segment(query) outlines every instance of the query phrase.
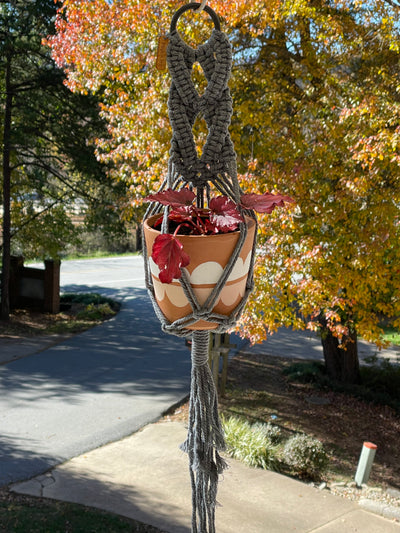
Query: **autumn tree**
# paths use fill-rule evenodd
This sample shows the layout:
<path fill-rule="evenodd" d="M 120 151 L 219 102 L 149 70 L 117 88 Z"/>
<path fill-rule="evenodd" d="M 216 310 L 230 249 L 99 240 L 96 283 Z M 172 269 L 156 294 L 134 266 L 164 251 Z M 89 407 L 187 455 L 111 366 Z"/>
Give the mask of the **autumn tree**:
<path fill-rule="evenodd" d="M 257 291 L 252 295 L 242 327 L 249 334 L 263 335 L 265 324 L 272 330 L 281 324 L 301 329 L 305 325 L 320 332 L 327 369 L 330 375 L 341 381 L 359 381 L 356 335 L 380 343 L 380 321 L 383 316 L 399 318 L 399 228 L 398 224 L 400 191 L 398 159 L 399 106 L 398 85 L 399 66 L 398 47 L 399 39 L 396 12 L 385 2 L 351 4 L 346 2 L 312 2 L 294 7 L 268 34 L 264 33 L 253 63 L 243 65 L 238 89 L 247 108 L 242 116 L 240 104 L 238 120 L 252 132 L 245 141 L 251 146 L 254 169 L 251 173 L 254 187 L 262 174 L 268 187 L 282 189 L 286 183 L 298 203 L 297 209 L 269 221 L 262 229 L 263 250 L 258 259 Z M 265 90 L 254 93 L 254 86 L 249 89 L 248 79 L 256 80 L 263 79 Z M 264 117 L 255 127 L 250 115 Z"/>
<path fill-rule="evenodd" d="M 231 36 L 235 57 L 231 85 L 235 111 L 230 130 L 237 150 L 243 190 L 252 191 L 278 190 L 295 198 L 295 208 L 261 219 L 258 257 L 255 274 L 256 286 L 238 329 L 256 343 L 280 326 L 320 331 L 327 369 L 337 380 L 358 382 L 357 335 L 381 345 L 381 318 L 391 318 L 399 325 L 400 307 L 399 288 L 400 233 L 399 218 L 400 193 L 399 168 L 399 5 L 393 0 L 355 1 L 344 0 L 246 1 L 216 1 L 209 3 L 223 18 L 223 29 Z M 166 172 L 170 134 L 166 106 L 169 75 L 154 68 L 158 32 L 167 31 L 171 17 L 179 3 L 161 0 L 147 4 L 133 0 L 95 1 L 71 0 L 60 3 L 56 37 L 49 40 L 54 57 L 67 73 L 68 85 L 74 92 L 98 94 L 102 102 L 102 115 L 107 122 L 109 135 L 97 140 L 97 158 L 113 165 L 111 175 L 118 183 L 124 181 L 130 189 L 125 216 L 131 215 L 143 196 L 156 187 Z M 207 16 L 189 12 L 180 20 L 179 31 L 192 44 L 207 38 L 211 25 Z M 200 125 L 199 135 L 205 135 Z"/>

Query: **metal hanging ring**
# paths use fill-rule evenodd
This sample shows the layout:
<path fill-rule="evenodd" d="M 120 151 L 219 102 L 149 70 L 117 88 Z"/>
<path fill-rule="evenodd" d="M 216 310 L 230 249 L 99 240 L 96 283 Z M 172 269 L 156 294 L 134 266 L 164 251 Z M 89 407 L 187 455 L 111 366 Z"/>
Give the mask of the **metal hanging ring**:
<path fill-rule="evenodd" d="M 203 4 L 194 2 L 193 3 L 189 3 L 179 9 L 174 15 L 171 21 L 170 29 L 170 33 L 176 32 L 176 27 L 178 20 L 183 13 L 191 9 L 196 10 Z M 204 6 L 204 11 L 208 13 L 213 21 L 215 29 L 220 31 L 221 27 L 219 18 L 215 11 L 207 5 Z"/>

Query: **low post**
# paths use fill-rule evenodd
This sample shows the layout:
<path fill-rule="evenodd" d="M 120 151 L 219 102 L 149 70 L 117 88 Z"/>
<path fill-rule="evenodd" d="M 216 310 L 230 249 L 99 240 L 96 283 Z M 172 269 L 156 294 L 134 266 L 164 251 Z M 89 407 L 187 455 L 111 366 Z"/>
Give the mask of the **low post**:
<path fill-rule="evenodd" d="M 44 310 L 51 313 L 55 314 L 59 312 L 60 308 L 60 260 L 45 260 L 44 285 Z"/>
<path fill-rule="evenodd" d="M 10 261 L 10 280 L 9 285 L 10 307 L 11 309 L 15 309 L 19 306 L 20 294 L 20 278 L 21 270 L 24 264 L 24 256 L 11 256 Z"/>
<path fill-rule="evenodd" d="M 358 487 L 360 487 L 368 481 L 370 474 L 376 451 L 377 447 L 376 445 L 370 442 L 364 442 L 361 452 L 357 469 L 355 477 L 355 481 Z"/>
<path fill-rule="evenodd" d="M 222 357 L 222 369 L 220 387 L 221 396 L 225 394 L 228 366 L 228 357 L 230 349 L 236 347 L 236 344 L 230 344 L 230 337 L 228 333 L 218 334 L 220 333 L 210 333 L 209 352 L 209 364 L 213 377 L 215 385 L 218 391 L 218 382 L 220 362 L 220 358 Z"/>

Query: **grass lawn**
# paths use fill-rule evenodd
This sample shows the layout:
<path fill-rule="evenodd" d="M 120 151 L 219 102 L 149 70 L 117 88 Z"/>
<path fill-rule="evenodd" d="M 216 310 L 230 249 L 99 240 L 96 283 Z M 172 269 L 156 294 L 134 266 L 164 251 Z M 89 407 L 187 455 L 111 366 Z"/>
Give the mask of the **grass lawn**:
<path fill-rule="evenodd" d="M 0 532 L 5 533 L 125 533 L 131 532 L 144 533 L 162 533 L 159 529 L 125 518 L 95 509 L 75 504 L 17 495 L 0 489 Z"/>
<path fill-rule="evenodd" d="M 120 257 L 129 256 L 135 256 L 140 254 L 137 252 L 127 252 L 115 253 L 104 251 L 99 250 L 92 253 L 78 254 L 78 253 L 66 255 L 67 256 L 62 257 L 62 261 L 79 260 L 91 259 L 106 258 Z"/>
<path fill-rule="evenodd" d="M 398 329 L 390 327 L 386 327 L 387 328 L 384 328 L 385 332 L 383 338 L 384 336 L 384 341 L 385 340 L 391 343 L 391 344 L 400 346 L 400 332 Z"/>

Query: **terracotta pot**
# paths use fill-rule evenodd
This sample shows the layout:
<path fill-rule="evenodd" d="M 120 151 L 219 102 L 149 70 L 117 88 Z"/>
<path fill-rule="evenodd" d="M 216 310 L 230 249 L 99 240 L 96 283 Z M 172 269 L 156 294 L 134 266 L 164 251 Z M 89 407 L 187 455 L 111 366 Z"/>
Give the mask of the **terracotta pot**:
<path fill-rule="evenodd" d="M 239 239 L 240 231 L 214 235 L 179 235 L 178 237 L 190 259 L 190 263 L 186 268 L 190 275 L 192 287 L 200 305 L 204 304 L 221 276 L 224 268 L 228 263 L 231 256 Z M 154 241 L 160 233 L 151 226 L 160 215 L 155 215 L 144 221 L 144 234 L 149 257 L 149 263 L 157 302 L 162 312 L 169 322 L 173 322 L 188 315 L 192 312 L 192 308 L 178 280 L 174 280 L 170 285 L 160 282 L 158 275 L 160 270 L 150 257 Z M 245 217 L 248 228 L 247 236 L 239 256 L 227 281 L 213 309 L 214 312 L 223 315 L 230 315 L 240 302 L 244 295 L 250 264 L 256 225 L 255 221 L 249 217 Z M 187 328 L 191 330 L 202 330 L 215 329 L 219 324 L 204 320 L 200 320 Z"/>

